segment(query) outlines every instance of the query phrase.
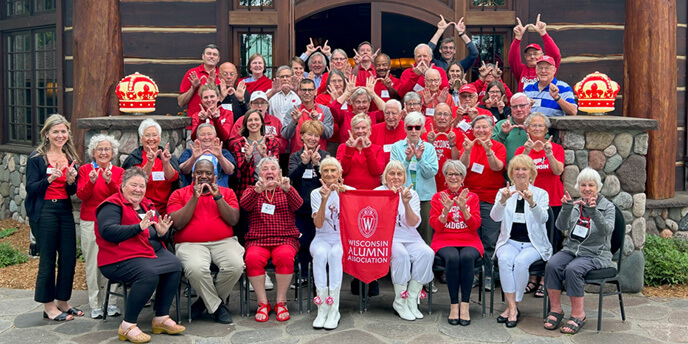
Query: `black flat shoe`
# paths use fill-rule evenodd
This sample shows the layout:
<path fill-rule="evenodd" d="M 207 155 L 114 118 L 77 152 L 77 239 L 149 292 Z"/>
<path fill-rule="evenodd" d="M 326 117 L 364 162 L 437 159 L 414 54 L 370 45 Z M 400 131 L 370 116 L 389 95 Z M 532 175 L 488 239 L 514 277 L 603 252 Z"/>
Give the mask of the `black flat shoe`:
<path fill-rule="evenodd" d="M 71 319 L 67 319 L 69 315 L 65 312 L 63 312 L 54 318 L 50 318 L 48 314 L 44 310 L 43 314 L 43 318 L 46 320 L 51 320 L 60 322 L 63 321 L 73 320 L 73 318 Z"/>
<path fill-rule="evenodd" d="M 200 297 L 192 304 L 191 309 L 191 317 L 193 320 L 198 319 L 203 316 L 204 312 L 206 311 L 206 307 L 202 299 Z"/>
<path fill-rule="evenodd" d="M 447 319 L 449 324 L 453 326 L 455 326 L 459 325 L 459 319 L 453 319 L 449 318 Z"/>
<path fill-rule="evenodd" d="M 463 319 L 459 319 L 459 325 L 464 326 L 466 326 L 470 325 L 471 321 L 470 319 L 468 320 Z"/>
<path fill-rule="evenodd" d="M 369 296 L 378 296 L 380 292 L 379 291 L 379 285 L 378 281 L 374 281 L 369 284 L 368 295 Z"/>
<path fill-rule="evenodd" d="M 500 323 L 506 323 L 508 321 L 508 317 L 504 317 L 500 315 L 497 318 L 497 322 Z"/>
<path fill-rule="evenodd" d="M 517 317 L 515 321 L 509 321 L 507 318 L 507 321 L 505 323 L 507 328 L 511 328 L 516 327 L 518 322 L 520 318 L 520 310 L 518 310 L 517 313 Z"/>

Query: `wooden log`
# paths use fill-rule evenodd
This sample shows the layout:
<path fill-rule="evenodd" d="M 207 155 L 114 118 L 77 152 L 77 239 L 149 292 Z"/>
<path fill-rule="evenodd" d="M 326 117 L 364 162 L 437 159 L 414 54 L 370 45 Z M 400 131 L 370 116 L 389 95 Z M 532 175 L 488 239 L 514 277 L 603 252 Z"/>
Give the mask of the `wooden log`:
<path fill-rule="evenodd" d="M 663 199 L 673 197 L 675 188 L 675 161 L 677 138 L 677 92 L 676 55 L 676 35 L 677 19 L 676 0 L 648 1 L 626 0 L 624 47 L 624 91 L 623 116 L 657 119 L 659 123 L 658 130 L 649 132 L 649 147 L 647 157 L 647 194 L 649 199 Z"/>
<path fill-rule="evenodd" d="M 85 131 L 76 128 L 77 118 L 94 117 L 120 114 L 118 100 L 114 90 L 123 76 L 123 56 L 121 32 L 120 5 L 120 0 L 74 0 L 73 11 L 74 22 L 73 33 L 74 71 L 73 113 L 71 118 L 74 137 L 80 153 L 83 157 L 85 143 L 84 139 Z"/>

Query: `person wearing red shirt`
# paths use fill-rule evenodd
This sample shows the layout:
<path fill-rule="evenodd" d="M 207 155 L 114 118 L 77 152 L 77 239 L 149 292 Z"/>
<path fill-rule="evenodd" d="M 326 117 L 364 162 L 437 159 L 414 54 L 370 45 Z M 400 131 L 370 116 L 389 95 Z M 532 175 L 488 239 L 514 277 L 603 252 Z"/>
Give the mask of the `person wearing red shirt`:
<path fill-rule="evenodd" d="M 358 44 L 358 50 L 354 49 L 355 55 L 353 58 L 354 62 L 353 73 L 356 77 L 356 86 L 365 86 L 368 78 L 371 77 L 376 77 L 377 73 L 373 65 L 374 60 L 377 56 L 379 49 L 374 53 L 373 52 L 371 42 L 365 41 Z"/>
<path fill-rule="evenodd" d="M 179 187 L 179 164 L 177 158 L 170 153 L 169 148 L 169 141 L 164 148 L 160 145 L 162 132 L 159 124 L 151 118 L 147 118 L 140 123 L 138 130 L 141 141 L 141 146 L 132 151 L 122 165 L 125 170 L 133 166 L 141 167 L 149 176 L 148 186 L 147 190 L 146 197 L 152 201 L 157 211 L 162 214 L 166 214 L 166 207 L 170 194 Z"/>
<path fill-rule="evenodd" d="M 327 93 L 318 94 L 314 101 L 321 105 L 328 107 L 332 113 L 330 106 L 334 104 L 339 97 L 343 94 L 345 89 L 347 80 L 344 75 L 344 74 L 337 70 L 332 70 L 328 75 L 325 84 L 327 88 Z M 336 155 L 336 150 L 339 145 L 339 124 L 335 118 L 333 112 L 334 126 L 332 135 L 328 140 L 328 147 L 327 151 L 332 155 Z M 349 108 L 348 102 L 342 105 L 342 110 L 348 110 Z"/>
<path fill-rule="evenodd" d="M 115 299 L 111 298 L 107 310 L 102 309 L 105 293 L 100 289 L 104 287 L 105 280 L 98 269 L 97 260 L 98 248 L 96 244 L 94 227 L 96 219 L 96 208 L 103 201 L 112 195 L 117 193 L 121 184 L 121 178 L 124 171 L 121 167 L 115 166 L 111 163 L 112 158 L 118 155 L 119 142 L 113 137 L 101 134 L 97 134 L 90 139 L 87 151 L 88 155 L 94 160 L 90 163 L 82 165 L 79 169 L 79 175 L 76 194 L 81 200 L 80 217 L 81 247 L 85 263 L 89 302 L 91 309 L 91 318 L 97 319 L 103 317 L 104 312 L 108 312 L 108 316 L 115 316 L 121 314 L 116 305 Z"/>
<path fill-rule="evenodd" d="M 294 269 L 294 258 L 299 249 L 299 231 L 295 224 L 295 214 L 303 202 L 296 189 L 290 185 L 290 179 L 282 176 L 277 159 L 272 157 L 262 158 L 257 167 L 260 177 L 255 186 L 249 187 L 241 197 L 240 206 L 249 212 L 249 231 L 246 236 L 246 255 L 245 259 L 247 275 L 250 282 L 254 287 L 258 304 L 258 309 L 255 316 L 257 322 L 267 322 L 271 307 L 268 302 L 264 287 L 265 279 L 265 267 L 270 257 L 275 265 L 277 284 L 277 294 L 274 306 L 278 321 L 285 321 L 290 319 L 290 315 L 286 305 L 288 286 L 291 282 Z"/>
<path fill-rule="evenodd" d="M 386 54 L 383 53 L 374 58 L 374 66 L 376 74 L 375 93 L 385 102 L 391 99 L 399 99 L 399 95 L 396 88 L 400 84 L 400 80 L 390 74 L 391 58 Z M 378 110 L 374 104 L 370 107 L 375 106 L 374 110 Z"/>
<path fill-rule="evenodd" d="M 490 116 L 495 124 L 496 120 L 489 110 L 478 107 L 478 97 L 476 88 L 470 84 L 465 84 L 459 90 L 459 97 L 461 102 L 459 106 L 456 110 L 456 115 L 454 118 L 455 128 L 459 128 L 469 140 L 473 140 L 475 137 L 472 130 L 472 123 L 473 119 L 480 115 Z"/>
<path fill-rule="evenodd" d="M 492 85 L 493 82 L 501 83 L 501 88 L 504 89 L 500 97 L 505 96 L 504 103 L 508 103 L 509 99 L 513 96 L 513 94 L 507 85 L 502 81 L 501 77 L 503 72 L 497 65 L 491 63 L 485 64 L 483 61 L 483 65 L 479 69 L 479 79 L 472 83 L 478 91 L 479 104 L 484 106 L 488 104 L 485 103 L 486 96 Z M 504 119 L 500 116 L 497 116 L 499 120 Z"/>
<path fill-rule="evenodd" d="M 329 76 L 329 73 L 335 70 L 341 72 L 344 76 L 346 80 L 353 76 L 355 82 L 356 75 L 354 73 L 352 76 L 352 67 L 349 62 L 347 53 L 341 49 L 335 49 L 332 53 L 330 63 L 330 68 L 329 72 L 323 74 L 322 79 L 327 80 Z M 317 90 L 317 94 L 327 93 L 327 84 L 321 82 Z"/>
<path fill-rule="evenodd" d="M 247 69 L 251 75 L 240 79 L 239 82 L 244 81 L 247 90 L 251 93 L 258 91 L 267 92 L 272 88 L 272 81 L 264 74 L 267 67 L 264 57 L 260 54 L 256 53 L 249 57 Z"/>
<path fill-rule="evenodd" d="M 411 91 L 420 92 L 425 86 L 425 72 L 430 68 L 438 70 L 442 79 L 440 88 L 444 88 L 449 86 L 446 72 L 441 68 L 431 63 L 433 56 L 431 48 L 427 44 L 421 43 L 414 48 L 414 55 L 415 63 L 412 67 L 407 69 L 402 73 L 399 87 L 397 89 L 401 97 L 405 96 L 406 93 Z"/>
<path fill-rule="evenodd" d="M 191 116 L 193 112 L 198 111 L 201 102 L 200 95 L 196 92 L 200 86 L 206 84 L 210 80 L 211 84 L 220 85 L 218 64 L 220 59 L 219 48 L 214 44 L 208 44 L 203 50 L 202 57 L 202 65 L 188 70 L 184 76 L 180 85 L 179 95 L 177 99 L 179 107 L 183 108 L 188 105 L 188 109 L 187 116 Z"/>
<path fill-rule="evenodd" d="M 555 62 L 555 66 L 558 70 L 561 59 L 561 54 L 559 49 L 553 40 L 546 32 L 546 23 L 540 20 L 540 14 L 538 14 L 536 24 L 529 24 L 523 25 L 518 17 L 517 20 L 518 24 L 514 28 L 514 39 L 510 47 L 508 57 L 508 62 L 513 74 L 518 80 L 518 92 L 523 92 L 525 85 L 538 81 L 536 70 L 536 64 L 538 59 L 545 54 L 539 44 L 531 43 L 525 48 L 524 53 L 526 64 L 521 63 L 520 47 L 521 41 L 529 26 L 533 27 L 542 38 L 547 54 L 553 58 Z"/>
<path fill-rule="evenodd" d="M 298 93 L 301 103 L 298 107 L 294 107 L 289 113 L 290 117 L 289 121 L 284 123 L 281 134 L 286 139 L 291 139 L 290 154 L 303 149 L 303 142 L 300 135 L 296 134 L 301 132 L 301 126 L 303 122 L 310 120 L 315 120 L 320 122 L 324 126 L 324 131 L 320 138 L 319 147 L 323 150 L 327 150 L 327 140 L 333 135 L 334 123 L 333 117 L 329 107 L 314 103 L 315 93 L 315 85 L 313 81 L 309 79 L 303 79 L 300 83 Z"/>
<path fill-rule="evenodd" d="M 197 112 L 193 113 L 192 117 L 191 140 L 196 140 L 197 136 L 197 128 L 202 123 L 211 123 L 215 128 L 218 137 L 227 147 L 230 137 L 231 129 L 234 123 L 234 117 L 233 112 L 222 107 L 219 104 L 220 91 L 215 85 L 204 85 L 198 90 L 201 97 L 201 105 Z"/>
<path fill-rule="evenodd" d="M 384 112 L 384 122 L 376 124 L 372 126 L 370 139 L 372 143 L 383 147 L 383 152 L 385 160 L 385 166 L 390 160 L 392 145 L 396 142 L 406 138 L 406 133 L 404 129 L 404 123 L 401 119 L 402 114 L 401 103 L 395 99 L 390 99 L 385 103 Z"/>
<path fill-rule="evenodd" d="M 450 91 L 449 87 L 440 88 L 441 79 L 439 73 L 434 69 L 428 69 L 425 74 L 426 87 L 420 92 L 423 102 L 424 113 L 426 117 L 426 126 L 433 121 L 432 117 L 434 116 L 436 106 L 441 103 L 448 104 L 453 115 L 456 111 L 456 106 L 453 101 L 453 99 L 449 92 Z"/>
<path fill-rule="evenodd" d="M 106 199 L 96 210 L 96 241 L 99 247 L 98 256 L 98 265 L 103 275 L 110 280 L 123 282 L 130 286 L 126 304 L 124 318 L 119 327 L 118 336 L 120 340 L 127 340 L 133 343 L 144 343 L 150 341 L 150 336 L 142 332 L 137 325 L 138 316 L 155 291 L 155 316 L 152 321 L 152 333 L 178 334 L 185 331 L 185 327 L 177 324 L 169 316 L 169 307 L 177 294 L 182 271 L 182 267 L 177 257 L 166 249 L 164 242 L 169 238 L 172 219 L 167 215 L 163 216 L 155 210 L 153 203 L 145 197 L 149 173 L 138 167 L 132 167 L 124 172 L 120 191 Z"/>
<path fill-rule="evenodd" d="M 451 301 L 448 323 L 452 325 L 460 325 L 465 326 L 470 324 L 469 309 L 469 304 L 474 272 L 475 260 L 484 254 L 483 244 L 478 233 L 481 223 L 479 197 L 467 188 L 462 187 L 466 173 L 466 167 L 459 160 L 449 160 L 444 165 L 442 171 L 447 182 L 447 190 L 436 192 L 431 201 L 430 224 L 435 231 L 430 246 L 444 261 L 446 265 L 446 279 Z M 459 306 L 459 286 L 461 290 L 461 302 Z"/>
<path fill-rule="evenodd" d="M 464 138 L 463 149 L 460 158 L 461 162 L 468 168 L 464 182 L 465 187 L 478 195 L 480 202 L 481 226 L 479 233 L 485 252 L 485 265 L 487 274 L 491 274 L 492 260 L 500 229 L 499 224 L 491 219 L 490 214 L 498 190 L 505 185 L 504 172 L 506 165 L 506 150 L 503 144 L 491 139 L 494 123 L 492 117 L 480 115 L 473 120 L 473 131 L 476 138 L 472 140 Z"/>
<path fill-rule="evenodd" d="M 380 178 L 385 167 L 382 147 L 371 142 L 370 137 L 370 118 L 365 114 L 358 114 L 352 118 L 350 125 L 353 129 L 349 131 L 349 138 L 339 146 L 336 157 L 341 163 L 343 170 L 342 176 L 346 184 L 360 190 L 371 190 L 381 185 Z"/>
<path fill-rule="evenodd" d="M 257 110 L 263 118 L 265 126 L 265 135 L 276 141 L 280 152 L 286 152 L 289 142 L 281 136 L 282 122 L 277 117 L 273 116 L 268 113 L 268 99 L 265 93 L 261 91 L 256 91 L 251 96 L 249 105 L 251 110 Z M 235 121 L 230 133 L 230 149 L 233 142 L 241 139 L 240 130 L 241 130 L 245 115 Z"/>
<path fill-rule="evenodd" d="M 370 112 L 370 108 L 371 102 L 375 102 L 378 108 L 384 108 L 384 103 L 374 91 L 374 78 L 369 79 L 366 87 L 356 87 L 354 78 L 352 76 L 348 82 L 344 93 L 338 98 L 336 102 L 330 105 L 335 120 L 339 125 L 339 142 L 344 142 L 348 139 L 351 119 L 358 114 L 366 114 L 370 119 L 372 124 L 383 121 L 384 115 L 382 111 L 378 111 Z M 349 110 L 345 110 L 343 106 L 348 100 Z"/>
<path fill-rule="evenodd" d="M 436 151 L 439 171 L 442 171 L 444 163 L 452 158 L 452 153 L 459 154 L 459 148 L 464 141 L 464 136 L 461 130 L 456 128 L 451 128 L 452 115 L 451 108 L 446 103 L 440 103 L 435 109 L 431 130 L 422 134 L 421 139 L 433 145 Z M 435 176 L 437 190 L 441 191 L 446 188 L 445 178 L 443 173 L 437 173 Z"/>
<path fill-rule="evenodd" d="M 202 158 L 195 163 L 193 174 L 194 180 L 192 184 L 176 191 L 172 194 L 168 203 L 168 210 L 176 228 L 174 236 L 176 254 L 184 269 L 185 275 L 191 285 L 199 293 L 199 298 L 192 307 L 192 317 L 201 315 L 204 310 L 214 314 L 215 321 L 226 325 L 233 321 L 225 303 L 234 286 L 243 273 L 243 248 L 234 234 L 232 226 L 236 225 L 239 219 L 239 203 L 232 189 L 218 186 L 214 166 L 211 160 Z M 210 272 L 210 264 L 214 264 L 220 269 L 214 279 Z"/>

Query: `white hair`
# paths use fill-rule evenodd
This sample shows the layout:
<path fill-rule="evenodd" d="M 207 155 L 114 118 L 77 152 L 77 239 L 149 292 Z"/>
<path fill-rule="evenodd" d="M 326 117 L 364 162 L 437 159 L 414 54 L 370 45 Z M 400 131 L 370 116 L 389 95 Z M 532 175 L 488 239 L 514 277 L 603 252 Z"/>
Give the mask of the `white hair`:
<path fill-rule="evenodd" d="M 594 169 L 590 167 L 586 167 L 579 173 L 576 182 L 575 188 L 578 189 L 580 188 L 580 183 L 587 181 L 593 181 L 597 184 L 598 190 L 601 190 L 603 186 L 600 174 Z"/>
<path fill-rule="evenodd" d="M 87 150 L 87 153 L 90 158 L 92 158 L 95 156 L 94 151 L 100 142 L 106 141 L 110 143 L 112 148 L 112 157 L 116 157 L 118 153 L 119 143 L 113 136 L 109 135 L 100 134 L 96 134 L 90 139 Z"/>
<path fill-rule="evenodd" d="M 408 125 L 415 125 L 419 124 L 420 125 L 424 125 L 425 123 L 425 116 L 419 112 L 415 111 L 408 114 L 407 115 L 404 120 L 404 123 Z"/>
<path fill-rule="evenodd" d="M 142 138 L 145 130 L 152 126 L 156 128 L 160 137 L 162 135 L 162 131 L 161 127 L 154 119 L 150 118 L 145 118 L 140 124 L 138 129 L 139 137 Z"/>
<path fill-rule="evenodd" d="M 385 103 L 384 110 L 391 106 L 396 106 L 401 112 L 402 106 L 402 105 L 398 100 L 394 99 L 390 99 Z"/>

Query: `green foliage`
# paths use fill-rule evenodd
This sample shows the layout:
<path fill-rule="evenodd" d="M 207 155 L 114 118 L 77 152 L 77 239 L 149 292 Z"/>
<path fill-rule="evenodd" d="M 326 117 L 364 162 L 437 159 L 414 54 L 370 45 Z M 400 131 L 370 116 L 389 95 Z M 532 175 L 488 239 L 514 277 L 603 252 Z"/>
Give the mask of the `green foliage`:
<path fill-rule="evenodd" d="M 5 228 L 0 230 L 0 239 L 8 237 L 19 230 L 18 228 Z"/>
<path fill-rule="evenodd" d="M 665 238 L 653 235 L 648 235 L 646 241 L 644 250 L 645 260 L 645 284 L 650 286 L 682 284 L 688 283 L 688 240 Z"/>
<path fill-rule="evenodd" d="M 28 258 L 26 254 L 15 248 L 7 243 L 0 243 L 0 268 L 16 264 L 21 264 L 27 262 Z"/>

